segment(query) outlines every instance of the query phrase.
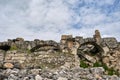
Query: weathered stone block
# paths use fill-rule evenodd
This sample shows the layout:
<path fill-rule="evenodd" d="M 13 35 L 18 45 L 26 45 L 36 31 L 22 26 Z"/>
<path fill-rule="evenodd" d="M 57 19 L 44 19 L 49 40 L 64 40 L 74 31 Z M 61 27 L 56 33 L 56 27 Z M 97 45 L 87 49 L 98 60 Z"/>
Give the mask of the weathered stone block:
<path fill-rule="evenodd" d="M 95 30 L 95 35 L 93 35 L 93 37 L 96 41 L 97 44 L 100 44 L 101 42 L 101 36 L 99 30 Z"/>
<path fill-rule="evenodd" d="M 9 69 L 14 67 L 15 66 L 11 63 L 6 63 L 2 66 L 5 66 L 3 67 Z"/>
<path fill-rule="evenodd" d="M 66 40 L 70 38 L 73 38 L 72 35 L 62 35 L 61 38 L 61 40 Z"/>
<path fill-rule="evenodd" d="M 22 38 L 18 37 L 17 39 L 16 37 L 16 41 L 20 41 L 23 42 L 25 40 Z"/>

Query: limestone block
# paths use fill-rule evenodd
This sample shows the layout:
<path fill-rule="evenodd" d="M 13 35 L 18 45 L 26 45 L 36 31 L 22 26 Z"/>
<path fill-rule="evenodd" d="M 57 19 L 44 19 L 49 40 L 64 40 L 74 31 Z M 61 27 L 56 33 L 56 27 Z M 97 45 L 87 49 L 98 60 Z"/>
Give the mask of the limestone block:
<path fill-rule="evenodd" d="M 108 47 L 106 46 L 107 47 L 103 47 L 104 53 L 104 54 L 102 55 L 107 56 L 107 53 L 110 51 Z"/>
<path fill-rule="evenodd" d="M 95 30 L 95 35 L 93 35 L 94 38 L 99 45 L 101 41 L 101 36 L 99 30 Z"/>
<path fill-rule="evenodd" d="M 4 66 L 4 68 L 8 68 L 9 69 L 14 67 L 15 66 L 11 63 L 5 63 Z"/>
<path fill-rule="evenodd" d="M 0 61 L 3 61 L 4 55 L 4 53 L 0 53 Z"/>

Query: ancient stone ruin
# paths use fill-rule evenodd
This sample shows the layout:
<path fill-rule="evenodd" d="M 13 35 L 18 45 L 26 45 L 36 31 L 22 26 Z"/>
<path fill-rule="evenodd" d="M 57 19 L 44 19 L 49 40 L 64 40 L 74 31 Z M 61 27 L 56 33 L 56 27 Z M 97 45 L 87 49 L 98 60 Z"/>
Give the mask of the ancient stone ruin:
<path fill-rule="evenodd" d="M 108 71 L 113 71 L 111 72 L 112 74 L 114 73 L 119 75 L 120 71 L 120 42 L 117 41 L 116 38 L 112 37 L 102 38 L 100 34 L 99 30 L 95 30 L 95 34 L 90 38 L 83 38 L 82 36 L 78 36 L 74 37 L 71 35 L 62 35 L 59 43 L 55 41 L 51 40 L 46 41 L 42 40 L 36 39 L 33 41 L 26 41 L 22 38 L 10 39 L 7 40 L 9 41 L 1 42 L 0 43 L 0 68 L 3 69 L 10 69 L 14 68 L 21 69 L 39 69 L 37 68 L 44 69 L 49 69 L 62 68 L 66 69 L 67 68 L 82 67 L 86 68 L 99 67 L 103 67 L 106 69 L 105 74 L 109 74 L 110 72 Z"/>

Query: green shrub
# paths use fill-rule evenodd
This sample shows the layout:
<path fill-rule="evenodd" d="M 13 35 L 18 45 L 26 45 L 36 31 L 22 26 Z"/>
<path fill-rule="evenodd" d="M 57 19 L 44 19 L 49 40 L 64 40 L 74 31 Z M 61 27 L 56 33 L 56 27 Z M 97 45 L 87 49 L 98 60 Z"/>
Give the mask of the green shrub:
<path fill-rule="evenodd" d="M 114 74 L 120 76 L 120 73 L 116 70 L 115 69 Z"/>
<path fill-rule="evenodd" d="M 93 64 L 93 67 L 103 67 L 109 76 L 110 75 L 120 75 L 118 71 L 117 71 L 112 68 L 108 68 L 108 66 L 104 63 L 101 64 L 100 62 L 97 62 Z"/>
<path fill-rule="evenodd" d="M 108 71 L 108 75 L 118 75 L 119 76 L 120 75 L 118 71 L 114 70 L 113 68 L 109 68 Z"/>
<path fill-rule="evenodd" d="M 103 62 L 102 67 L 106 70 L 104 71 L 108 71 L 109 70 L 108 66 L 104 63 Z"/>
<path fill-rule="evenodd" d="M 106 64 L 104 63 L 97 62 L 93 64 L 93 67 L 103 67 L 105 70 L 106 72 L 108 69 L 108 68 Z"/>
<path fill-rule="evenodd" d="M 108 71 L 108 75 L 114 75 L 115 70 L 112 68 L 111 68 L 106 71 Z"/>
<path fill-rule="evenodd" d="M 93 64 L 93 67 L 102 67 L 102 64 L 99 62 L 97 62 Z"/>
<path fill-rule="evenodd" d="M 90 66 L 87 64 L 82 60 L 80 62 L 80 67 L 84 68 L 88 68 Z"/>

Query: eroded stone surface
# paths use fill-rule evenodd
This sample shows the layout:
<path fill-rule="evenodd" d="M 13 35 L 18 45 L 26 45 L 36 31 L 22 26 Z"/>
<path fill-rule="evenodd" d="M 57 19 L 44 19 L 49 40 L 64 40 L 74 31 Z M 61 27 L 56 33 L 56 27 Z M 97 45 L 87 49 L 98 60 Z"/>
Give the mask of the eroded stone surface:
<path fill-rule="evenodd" d="M 34 73 L 32 69 L 26 70 L 28 69 L 24 69 L 20 70 L 18 69 L 9 69 L 3 70 L 1 71 L 0 69 L 0 80 L 12 80 L 10 79 L 15 80 L 85 80 L 83 79 L 87 80 L 85 79 L 90 80 L 119 80 L 120 78 L 114 75 L 112 76 L 105 75 L 104 72 L 105 71 L 102 67 L 94 68 L 90 68 L 82 69 L 84 68 L 73 67 L 75 68 L 67 69 L 62 69 L 62 68 L 55 70 L 47 70 L 49 69 L 44 70 L 40 70 L 41 71 L 37 74 L 33 74 L 37 71 L 37 72 L 39 71 L 37 68 L 36 70 L 34 69 L 35 72 Z"/>

